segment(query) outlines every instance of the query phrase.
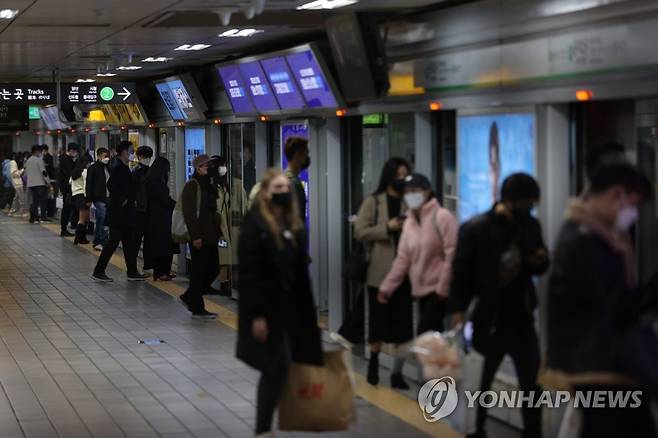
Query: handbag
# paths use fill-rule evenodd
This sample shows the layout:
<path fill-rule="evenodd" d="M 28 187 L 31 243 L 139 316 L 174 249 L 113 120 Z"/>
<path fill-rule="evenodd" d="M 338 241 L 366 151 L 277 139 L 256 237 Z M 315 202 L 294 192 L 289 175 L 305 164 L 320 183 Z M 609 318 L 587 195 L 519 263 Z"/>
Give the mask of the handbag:
<path fill-rule="evenodd" d="M 324 366 L 319 366 L 296 363 L 291 363 L 286 384 L 279 402 L 279 429 L 285 431 L 304 431 L 315 432 L 347 430 L 356 420 L 356 416 L 354 404 L 355 392 L 355 384 L 352 370 L 349 350 L 324 351 Z"/>
<path fill-rule="evenodd" d="M 361 242 L 354 243 L 351 251 L 346 260 L 343 270 L 343 276 L 348 279 L 358 283 L 365 283 L 367 280 L 367 276 L 369 265 L 369 254 L 365 244 Z M 374 224 L 376 225 L 378 221 L 378 201 L 376 196 L 373 196 L 375 200 L 375 217 Z"/>
<path fill-rule="evenodd" d="M 184 219 L 182 201 L 182 191 L 178 198 L 172 214 L 172 221 L 171 230 L 172 240 L 177 243 L 182 244 L 191 242 L 191 237 Z M 192 179 L 197 184 L 196 197 L 196 218 L 199 219 L 201 204 L 201 188 L 196 180 Z"/>

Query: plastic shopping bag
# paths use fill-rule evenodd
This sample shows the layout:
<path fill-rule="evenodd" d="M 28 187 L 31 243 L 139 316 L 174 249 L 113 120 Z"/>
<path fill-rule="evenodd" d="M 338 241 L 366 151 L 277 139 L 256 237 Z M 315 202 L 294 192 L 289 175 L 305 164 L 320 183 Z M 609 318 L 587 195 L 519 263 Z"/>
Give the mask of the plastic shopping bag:
<path fill-rule="evenodd" d="M 325 366 L 317 366 L 295 363 L 291 364 L 284 391 L 279 403 L 279 429 L 289 431 L 309 431 L 314 432 L 346 430 L 356 419 L 356 415 L 354 406 L 355 386 L 351 365 L 351 360 L 348 349 L 338 351 L 329 351 L 324 353 Z"/>
<path fill-rule="evenodd" d="M 64 201 L 63 203 L 63 198 L 61 195 L 56 198 L 56 208 L 58 209 L 62 209 L 63 207 Z"/>

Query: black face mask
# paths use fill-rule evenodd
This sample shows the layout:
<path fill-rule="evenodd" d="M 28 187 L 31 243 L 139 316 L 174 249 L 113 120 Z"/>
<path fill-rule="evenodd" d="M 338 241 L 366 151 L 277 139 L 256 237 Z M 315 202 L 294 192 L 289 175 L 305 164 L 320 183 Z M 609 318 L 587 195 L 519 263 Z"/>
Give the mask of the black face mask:
<path fill-rule="evenodd" d="M 309 157 L 307 157 L 305 161 L 302 165 L 302 168 L 303 170 L 308 169 L 311 163 L 311 158 Z"/>
<path fill-rule="evenodd" d="M 395 179 L 391 184 L 392 189 L 396 192 L 400 194 L 404 191 L 404 179 Z"/>
<path fill-rule="evenodd" d="M 277 205 L 284 208 L 289 206 L 291 202 L 291 196 L 289 192 L 285 193 L 276 193 L 272 194 L 272 200 L 273 204 Z"/>
<path fill-rule="evenodd" d="M 512 213 L 514 217 L 515 220 L 521 222 L 527 220 L 531 215 L 532 207 L 528 208 L 529 207 L 517 207 L 519 206 L 512 208 Z"/>

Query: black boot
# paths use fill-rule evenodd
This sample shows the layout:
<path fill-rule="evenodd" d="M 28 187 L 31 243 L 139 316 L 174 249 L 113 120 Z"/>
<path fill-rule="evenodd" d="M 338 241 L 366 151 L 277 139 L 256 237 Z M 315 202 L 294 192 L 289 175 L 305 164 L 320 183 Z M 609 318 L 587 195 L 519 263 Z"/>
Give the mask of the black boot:
<path fill-rule="evenodd" d="M 379 381 L 379 352 L 371 352 L 371 354 L 368 365 L 367 378 L 368 383 L 374 386 L 378 385 Z"/>
<path fill-rule="evenodd" d="M 86 235 L 86 229 L 85 225 L 81 224 L 78 224 L 76 228 L 75 238 L 74 240 L 74 244 L 88 244 L 91 243 L 87 240 Z"/>
<path fill-rule="evenodd" d="M 400 373 L 395 373 L 391 374 L 391 388 L 403 390 L 409 390 L 410 388 L 409 386 L 404 379 L 402 374 Z"/>

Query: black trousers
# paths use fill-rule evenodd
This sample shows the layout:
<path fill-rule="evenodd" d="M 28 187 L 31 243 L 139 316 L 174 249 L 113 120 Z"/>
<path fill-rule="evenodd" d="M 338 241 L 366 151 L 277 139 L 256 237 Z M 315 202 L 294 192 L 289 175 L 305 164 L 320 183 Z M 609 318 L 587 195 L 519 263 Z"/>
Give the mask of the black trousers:
<path fill-rule="evenodd" d="M 257 394 L 256 435 L 264 434 L 271 431 L 274 412 L 283 393 L 287 378 L 289 366 L 291 359 L 289 343 L 287 335 L 284 335 L 284 360 L 280 361 L 280 364 L 273 373 L 269 374 L 262 373 L 258 383 Z"/>
<path fill-rule="evenodd" d="M 513 361 L 519 384 L 519 388 L 526 396 L 531 391 L 535 391 L 535 403 L 539 395 L 540 389 L 536 383 L 540 362 L 540 356 L 537 336 L 533 325 L 519 327 L 507 328 L 499 328 L 491 335 L 485 337 L 479 336 L 475 327 L 474 345 L 477 351 L 483 354 L 485 358 L 481 386 L 481 392 L 489 391 L 497 371 L 506 354 L 510 355 Z M 541 409 L 531 408 L 523 406 L 522 415 L 524 427 L 523 437 L 541 438 Z M 477 416 L 477 426 L 478 432 L 483 432 L 486 418 L 486 409 L 479 405 Z"/>
<path fill-rule="evenodd" d="M 93 273 L 97 274 L 104 273 L 112 256 L 117 250 L 119 242 L 121 242 L 128 275 L 138 273 L 137 266 L 137 254 L 134 245 L 134 227 L 118 227 L 114 226 L 110 227 L 108 240 L 104 245 L 96 266 Z"/>
<path fill-rule="evenodd" d="M 44 184 L 43 186 L 30 187 L 30 191 L 32 198 L 32 202 L 30 208 L 30 218 L 32 221 L 47 218 L 47 205 L 48 189 Z"/>
<path fill-rule="evenodd" d="M 66 231 L 69 223 L 73 224 L 73 212 L 76 211 L 73 202 L 71 193 L 63 193 L 63 204 L 60 216 L 60 221 L 61 231 Z M 75 224 L 77 226 L 77 215 L 76 213 Z"/>
<path fill-rule="evenodd" d="M 153 263 L 154 275 L 156 277 L 162 277 L 171 273 L 172 260 L 173 254 L 169 254 L 166 256 L 158 257 L 154 259 Z"/>
<path fill-rule="evenodd" d="M 203 295 L 208 292 L 212 283 L 219 274 L 219 255 L 217 245 L 211 246 L 204 246 L 200 249 L 196 249 L 190 245 L 191 261 L 191 271 L 189 287 L 182 297 L 188 305 L 191 312 L 196 313 L 204 311 L 205 307 L 203 299 Z"/>
<path fill-rule="evenodd" d="M 437 331 L 442 332 L 444 329 L 444 321 L 446 313 L 446 304 L 447 300 L 440 298 L 437 294 L 432 292 L 418 300 L 419 304 L 419 317 L 417 333 L 420 334 L 430 331 Z"/>
<path fill-rule="evenodd" d="M 8 187 L 1 187 L 2 192 L 0 195 L 0 209 L 4 209 L 5 207 L 9 208 L 12 206 L 13 200 L 16 194 L 16 192 L 13 186 Z"/>

